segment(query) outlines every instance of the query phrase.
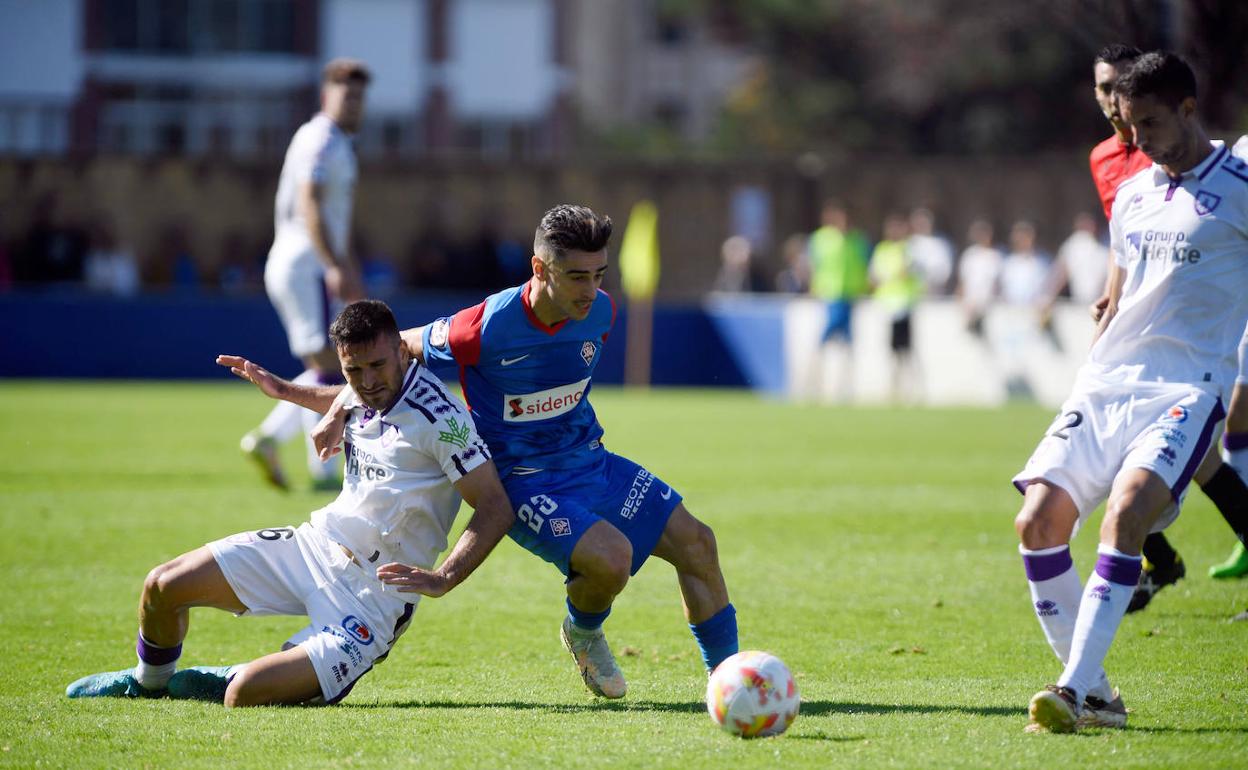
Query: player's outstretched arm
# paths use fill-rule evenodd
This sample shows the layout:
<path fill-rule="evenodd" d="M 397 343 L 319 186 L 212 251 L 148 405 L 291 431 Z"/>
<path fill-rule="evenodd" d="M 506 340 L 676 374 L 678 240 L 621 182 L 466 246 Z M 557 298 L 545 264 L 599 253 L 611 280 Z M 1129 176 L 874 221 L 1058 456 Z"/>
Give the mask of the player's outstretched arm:
<path fill-rule="evenodd" d="M 425 327 L 423 326 L 403 330 L 400 335 L 405 348 L 410 355 L 416 360 L 423 364 L 426 363 L 423 353 L 423 338 Z"/>
<path fill-rule="evenodd" d="M 352 391 L 342 387 L 328 408 L 324 410 L 322 417 L 310 434 L 314 446 L 320 459 L 325 462 L 341 451 L 346 425 L 351 409 L 350 403 Z"/>
<path fill-rule="evenodd" d="M 454 485 L 475 511 L 449 555 L 436 570 L 430 571 L 395 563 L 380 566 L 377 570 L 377 578 L 403 592 L 416 592 L 433 597 L 444 595 L 466 579 L 484 560 L 510 528 L 514 520 L 514 512 L 491 460 L 475 468 Z"/>
<path fill-rule="evenodd" d="M 239 378 L 255 384 L 259 390 L 271 398 L 288 401 L 320 413 L 328 409 L 343 388 L 341 385 L 323 386 L 300 385 L 274 375 L 262 367 L 240 356 L 225 354 L 217 355 L 216 363 L 227 368 Z"/>

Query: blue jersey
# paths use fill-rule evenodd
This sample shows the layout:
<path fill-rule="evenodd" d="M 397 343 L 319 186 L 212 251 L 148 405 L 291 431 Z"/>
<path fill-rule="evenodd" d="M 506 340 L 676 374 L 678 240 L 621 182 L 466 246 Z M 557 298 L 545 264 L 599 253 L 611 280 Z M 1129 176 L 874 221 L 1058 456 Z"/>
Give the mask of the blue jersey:
<path fill-rule="evenodd" d="M 484 302 L 429 324 L 424 333 L 423 348 L 427 364 L 456 363 L 465 397 L 480 436 L 489 444 L 501 476 L 531 474 L 543 470 L 566 470 L 586 467 L 600 460 L 602 428 L 588 399 L 593 373 L 615 318 L 615 305 L 601 289 L 585 320 L 566 319 L 549 327 L 536 316 L 529 302 L 530 283 L 490 295 Z"/>

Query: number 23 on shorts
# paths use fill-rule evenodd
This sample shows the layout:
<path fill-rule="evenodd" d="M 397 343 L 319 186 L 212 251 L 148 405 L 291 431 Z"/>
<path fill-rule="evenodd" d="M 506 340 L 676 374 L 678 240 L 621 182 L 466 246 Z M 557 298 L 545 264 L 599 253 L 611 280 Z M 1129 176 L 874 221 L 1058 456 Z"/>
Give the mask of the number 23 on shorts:
<path fill-rule="evenodd" d="M 516 510 L 517 517 L 531 529 L 534 533 L 538 533 L 546 519 L 558 509 L 558 504 L 552 499 L 545 495 L 540 494 L 530 497 L 529 502 L 518 506 Z"/>

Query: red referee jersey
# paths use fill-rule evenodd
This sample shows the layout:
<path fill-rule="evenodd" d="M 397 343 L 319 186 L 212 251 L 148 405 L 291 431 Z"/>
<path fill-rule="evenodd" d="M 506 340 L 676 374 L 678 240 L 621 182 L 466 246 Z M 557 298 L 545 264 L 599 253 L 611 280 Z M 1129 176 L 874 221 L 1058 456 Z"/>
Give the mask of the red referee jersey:
<path fill-rule="evenodd" d="M 1096 145 L 1090 155 L 1091 172 L 1103 206 L 1106 219 L 1110 218 L 1116 191 L 1121 183 L 1141 170 L 1151 165 L 1152 161 L 1134 144 L 1124 144 L 1119 141 L 1116 134 Z"/>

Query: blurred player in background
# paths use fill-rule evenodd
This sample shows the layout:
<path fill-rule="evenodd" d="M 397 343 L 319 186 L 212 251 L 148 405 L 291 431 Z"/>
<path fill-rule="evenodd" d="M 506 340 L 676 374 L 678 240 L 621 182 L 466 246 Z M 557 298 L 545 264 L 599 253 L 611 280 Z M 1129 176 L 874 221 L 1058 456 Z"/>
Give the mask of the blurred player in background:
<path fill-rule="evenodd" d="M 992 224 L 984 219 L 977 219 L 970 224 L 967 235 L 968 245 L 958 260 L 958 282 L 957 295 L 964 315 L 967 331 L 981 339 L 984 335 L 984 318 L 999 294 L 1003 255 L 993 242 L 994 233 Z"/>
<path fill-rule="evenodd" d="M 1049 643 L 1066 666 L 1057 681 L 1031 698 L 1029 730 L 1071 732 L 1081 725 L 1124 727 L 1127 713 L 1121 699 L 1101 668 L 1138 582 L 1142 567 L 1140 551 L 1148 532 L 1164 530 L 1177 516 L 1188 484 L 1212 442 L 1224 413 L 1222 396 L 1236 376 L 1235 347 L 1248 320 L 1248 274 L 1243 259 L 1248 246 L 1248 166 L 1220 142 L 1210 142 L 1197 116 L 1195 77 L 1187 64 L 1173 54 L 1157 52 L 1140 56 L 1114 85 L 1122 117 L 1154 164 L 1119 187 L 1111 215 L 1111 248 L 1118 269 L 1088 358 L 1056 420 L 1014 482 L 1026 497 L 1015 522 L 1035 610 Z M 1083 521 L 1108 496 L 1095 571 L 1083 587 L 1073 564 L 1068 543 Z"/>
<path fill-rule="evenodd" d="M 334 59 L 324 67 L 321 91 L 322 109 L 296 132 L 286 153 L 275 201 L 275 240 L 269 252 L 264 275 L 266 290 L 286 330 L 291 353 L 302 361 L 307 369 L 293 381 L 300 384 L 328 384 L 341 382 L 335 353 L 326 335 L 335 305 L 363 297 L 360 269 L 350 254 L 349 239 L 357 166 L 351 139 L 363 120 L 365 92 L 372 77 L 363 62 L 350 59 Z M 281 489 L 289 486 L 278 457 L 278 446 L 302 431 L 308 442 L 308 467 L 315 489 L 329 490 L 337 487 L 337 461 L 321 462 L 307 435 L 320 416 L 288 402 L 280 402 L 258 427 L 242 437 L 241 448 L 258 463 L 268 481 Z"/>
<path fill-rule="evenodd" d="M 869 278 L 874 285 L 873 300 L 890 316 L 890 346 L 893 356 L 891 396 L 894 401 L 907 401 L 915 404 L 920 400 L 922 383 L 913 354 L 913 313 L 924 291 L 923 279 L 913 264 L 908 247 L 909 234 L 907 220 L 899 214 L 889 214 L 884 220 L 882 238 L 873 249 L 869 265 Z"/>
<path fill-rule="evenodd" d="M 382 302 L 360 301 L 346 307 L 329 331 L 349 384 L 342 402 L 348 418 L 346 476 L 340 496 L 299 527 L 278 527 L 236 534 L 184 554 L 150 571 L 142 591 L 136 668 L 85 677 L 67 687 L 68 697 L 170 697 L 213 700 L 232 706 L 341 701 L 363 675 L 384 658 L 410 622 L 418 597 L 404 591 L 439 596 L 457 586 L 480 564 L 509 528 L 514 517 L 488 452 L 463 405 L 445 391 L 440 381 L 405 353 L 392 312 Z M 206 607 L 256 615 L 307 615 L 312 622 L 283 645 L 281 651 L 238 666 L 177 668 L 188 627 L 190 607 Z M 320 413 L 329 408 L 339 390 L 293 385 L 238 356 L 221 356 L 217 361 L 273 397 L 294 398 Z M 437 570 L 431 570 L 458 512 L 461 496 L 476 510 L 451 554 Z"/>
<path fill-rule="evenodd" d="M 807 248 L 811 270 L 810 293 L 826 303 L 826 321 L 812 369 L 815 396 L 824 395 L 825 386 L 823 382 L 824 361 L 831 352 L 837 360 L 837 381 L 831 390 L 831 395 L 838 399 L 852 398 L 853 339 L 852 322 L 854 306 L 869 290 L 868 272 L 869 246 L 865 235 L 851 226 L 847 209 L 837 201 L 824 201 L 821 212 L 821 226 L 810 235 Z"/>
<path fill-rule="evenodd" d="M 1089 157 L 1092 174 L 1108 220 L 1118 186 L 1153 163 L 1136 144 L 1133 131 L 1121 116 L 1113 90 L 1116 79 L 1142 52 L 1137 48 L 1114 43 L 1102 49 L 1094 60 L 1094 94 L 1103 114 L 1114 129 L 1114 134 L 1096 146 Z M 1248 477 L 1243 467 L 1238 474 L 1223 463 L 1215 445 L 1196 474 L 1195 481 L 1215 504 L 1235 533 L 1239 541 L 1226 563 L 1212 567 L 1210 572 L 1213 577 L 1235 577 L 1248 574 L 1248 554 L 1243 547 L 1248 535 L 1248 489 L 1243 480 Z M 1175 583 L 1186 575 L 1185 564 L 1162 532 L 1149 534 L 1143 546 L 1144 566 L 1139 585 L 1128 608 L 1128 613 L 1142 610 L 1162 588 Z M 1248 445 L 1248 402 L 1248 398 L 1232 398 L 1227 425 L 1227 446 Z M 1111 256 L 1108 261 L 1106 290 L 1092 306 L 1093 319 L 1098 322 L 1108 300 L 1108 288 L 1117 278 L 1118 267 Z"/>
<path fill-rule="evenodd" d="M 566 576 L 567 610 L 560 635 L 591 693 L 612 699 L 626 695 L 626 683 L 601 629 L 618 594 L 652 554 L 674 565 L 687 619 L 708 671 L 738 650 L 736 617 L 719 565 L 714 532 L 687 512 L 680 494 L 646 469 L 606 450 L 602 442 L 603 430 L 589 401 L 592 376 L 615 318 L 615 304 L 600 287 L 608 265 L 607 247 L 612 221 L 583 206 L 561 205 L 546 212 L 536 230 L 529 282 L 492 295 L 481 303 L 423 327 L 402 332 L 407 348 L 419 362 L 457 364 L 463 389 L 477 427 L 491 449 L 517 517 L 508 534 L 524 548 L 556 566 Z M 335 408 L 314 432 L 323 451 L 337 445 L 343 418 Z"/>

